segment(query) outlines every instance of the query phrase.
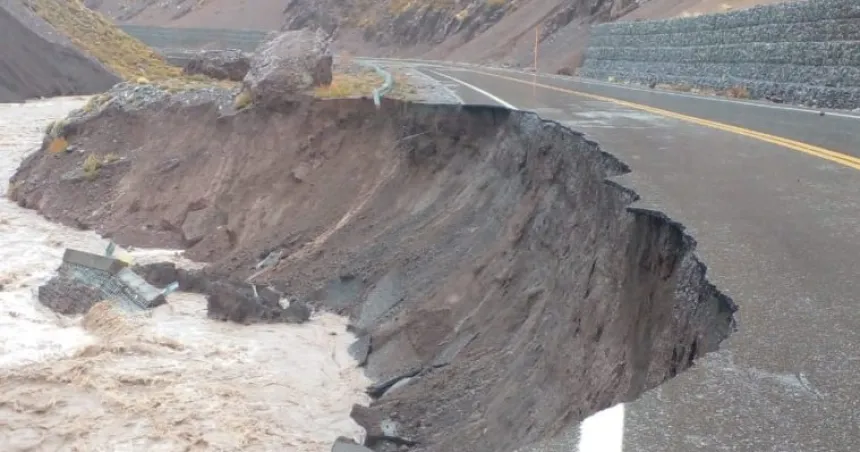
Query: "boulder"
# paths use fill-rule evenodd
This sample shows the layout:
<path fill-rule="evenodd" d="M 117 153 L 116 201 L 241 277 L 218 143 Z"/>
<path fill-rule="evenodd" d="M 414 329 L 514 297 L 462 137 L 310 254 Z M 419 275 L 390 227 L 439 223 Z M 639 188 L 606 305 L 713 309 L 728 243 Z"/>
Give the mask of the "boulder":
<path fill-rule="evenodd" d="M 187 246 L 191 247 L 198 243 L 206 236 L 227 223 L 227 215 L 218 209 L 213 207 L 208 207 L 201 210 L 190 211 L 186 216 L 181 227 L 182 234 Z"/>
<path fill-rule="evenodd" d="M 195 54 L 189 62 L 184 67 L 183 72 L 187 75 L 201 74 L 212 78 L 221 80 L 242 81 L 250 69 L 251 62 L 250 55 L 238 50 L 206 50 Z"/>
<path fill-rule="evenodd" d="M 303 323 L 309 320 L 311 312 L 309 307 L 303 303 L 294 301 L 285 310 L 277 303 L 259 296 L 255 296 L 252 288 L 248 285 L 226 282 L 210 282 L 207 286 L 207 306 L 208 316 L 214 319 L 247 324 L 256 323 Z"/>
<path fill-rule="evenodd" d="M 283 100 L 292 100 L 299 94 L 318 86 L 325 86 L 332 83 L 332 57 L 327 36 L 321 31 L 298 30 L 281 33 L 260 46 L 251 59 L 251 66 L 243 81 L 244 90 L 251 93 L 254 104 L 263 106 L 279 104 Z"/>

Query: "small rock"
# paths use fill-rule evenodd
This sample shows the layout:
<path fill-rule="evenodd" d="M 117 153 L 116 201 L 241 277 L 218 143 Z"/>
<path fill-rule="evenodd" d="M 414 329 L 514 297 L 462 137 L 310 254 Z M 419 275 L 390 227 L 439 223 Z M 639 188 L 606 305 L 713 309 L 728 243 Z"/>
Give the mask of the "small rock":
<path fill-rule="evenodd" d="M 303 323 L 309 320 L 311 315 L 311 309 L 307 304 L 300 301 L 293 301 L 288 308 L 284 310 L 283 319 L 288 323 Z"/>
<path fill-rule="evenodd" d="M 359 367 L 363 366 L 366 364 L 371 348 L 371 334 L 364 334 L 357 339 L 354 343 L 349 346 L 348 351 L 351 356 L 356 360 Z"/>
<path fill-rule="evenodd" d="M 292 170 L 291 174 L 294 179 L 298 182 L 303 182 L 307 177 L 310 170 L 306 164 L 302 163 Z"/>
<path fill-rule="evenodd" d="M 379 382 L 373 384 L 365 390 L 371 397 L 380 398 L 395 385 L 402 380 L 413 377 L 419 374 L 421 370 L 420 366 L 419 368 L 414 368 L 403 373 Z"/>
<path fill-rule="evenodd" d="M 147 283 L 157 287 L 163 288 L 172 283 L 179 280 L 179 273 L 174 263 L 170 262 L 157 262 L 157 263 L 135 266 L 132 270 L 142 276 Z"/>

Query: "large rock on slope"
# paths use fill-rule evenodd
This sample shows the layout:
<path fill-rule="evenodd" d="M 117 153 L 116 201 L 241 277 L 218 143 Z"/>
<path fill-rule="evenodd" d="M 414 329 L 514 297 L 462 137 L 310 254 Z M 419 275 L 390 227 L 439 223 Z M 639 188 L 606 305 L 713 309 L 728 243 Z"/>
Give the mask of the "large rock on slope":
<path fill-rule="evenodd" d="M 251 60 L 251 67 L 243 81 L 244 88 L 252 94 L 255 104 L 259 105 L 276 104 L 282 100 L 294 98 L 295 95 L 317 86 L 329 85 L 332 80 L 332 57 L 329 47 L 329 41 L 322 31 L 299 30 L 280 33 L 269 41 L 261 45 Z"/>
<path fill-rule="evenodd" d="M 190 75 L 201 74 L 212 78 L 221 80 L 242 81 L 250 69 L 250 56 L 239 50 L 206 50 L 198 53 L 184 66 L 184 73 Z"/>

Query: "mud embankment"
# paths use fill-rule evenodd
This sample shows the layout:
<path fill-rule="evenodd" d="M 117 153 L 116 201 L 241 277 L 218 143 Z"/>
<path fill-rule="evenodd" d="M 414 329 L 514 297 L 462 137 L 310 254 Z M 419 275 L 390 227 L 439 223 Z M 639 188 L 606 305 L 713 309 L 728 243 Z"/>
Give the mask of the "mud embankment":
<path fill-rule="evenodd" d="M 127 245 L 187 248 L 187 256 L 211 262 L 208 272 L 240 280 L 247 277 L 315 305 L 348 315 L 360 338 L 353 350 L 377 384 L 372 392 L 378 399 L 369 407 L 356 407 L 352 415 L 368 432 L 367 445 L 377 450 L 508 451 L 552 434 L 612 404 L 630 400 L 689 367 L 696 358 L 714 349 L 731 332 L 736 305 L 705 280 L 705 266 L 694 257 L 695 242 L 678 225 L 659 213 L 628 208 L 637 196 L 607 179 L 628 169 L 583 136 L 529 113 L 494 108 L 385 102 L 379 111 L 368 100 L 306 101 L 269 111 L 253 109 L 224 117 L 213 104 L 187 108 L 165 104 L 131 113 L 109 107 L 92 119 L 65 129 L 74 151 L 56 154 L 39 151 L 28 158 L 12 180 L 14 200 L 57 221 L 98 230 Z M 75 176 L 88 157 L 105 163 L 87 177 Z"/>

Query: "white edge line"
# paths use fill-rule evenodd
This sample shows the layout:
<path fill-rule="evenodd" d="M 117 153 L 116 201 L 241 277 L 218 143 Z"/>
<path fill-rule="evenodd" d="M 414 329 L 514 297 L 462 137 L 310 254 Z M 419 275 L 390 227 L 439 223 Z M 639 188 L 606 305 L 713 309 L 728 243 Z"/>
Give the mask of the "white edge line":
<path fill-rule="evenodd" d="M 514 110 L 519 110 L 518 108 L 497 96 L 490 93 L 484 90 L 473 85 L 451 76 L 428 69 L 427 71 L 434 74 L 451 80 L 477 92 L 489 98 L 495 102 L 509 109 Z"/>
<path fill-rule="evenodd" d="M 452 89 L 426 74 L 421 70 L 415 67 L 410 68 L 417 74 L 422 77 L 433 83 L 434 85 L 438 85 L 460 104 L 465 104 L 464 100 Z"/>
<path fill-rule="evenodd" d="M 592 79 L 587 79 L 579 77 L 563 76 L 553 74 L 528 72 L 509 68 L 501 68 L 460 63 L 431 60 L 415 60 L 407 59 L 403 60 L 389 59 L 395 61 L 411 62 L 427 66 L 431 65 L 448 69 L 465 71 L 474 73 L 475 69 L 505 72 L 522 75 L 535 75 L 539 78 L 567 81 L 589 85 L 596 85 L 642 92 L 660 94 L 702 100 L 720 102 L 753 107 L 813 114 L 818 115 L 823 110 L 826 116 L 830 116 L 856 120 L 860 120 L 860 114 L 844 113 L 838 111 L 814 109 L 771 104 L 762 102 L 746 101 L 710 96 L 675 92 L 667 90 L 648 89 L 636 86 L 613 83 Z M 385 58 L 372 58 L 376 59 L 385 60 Z"/>

